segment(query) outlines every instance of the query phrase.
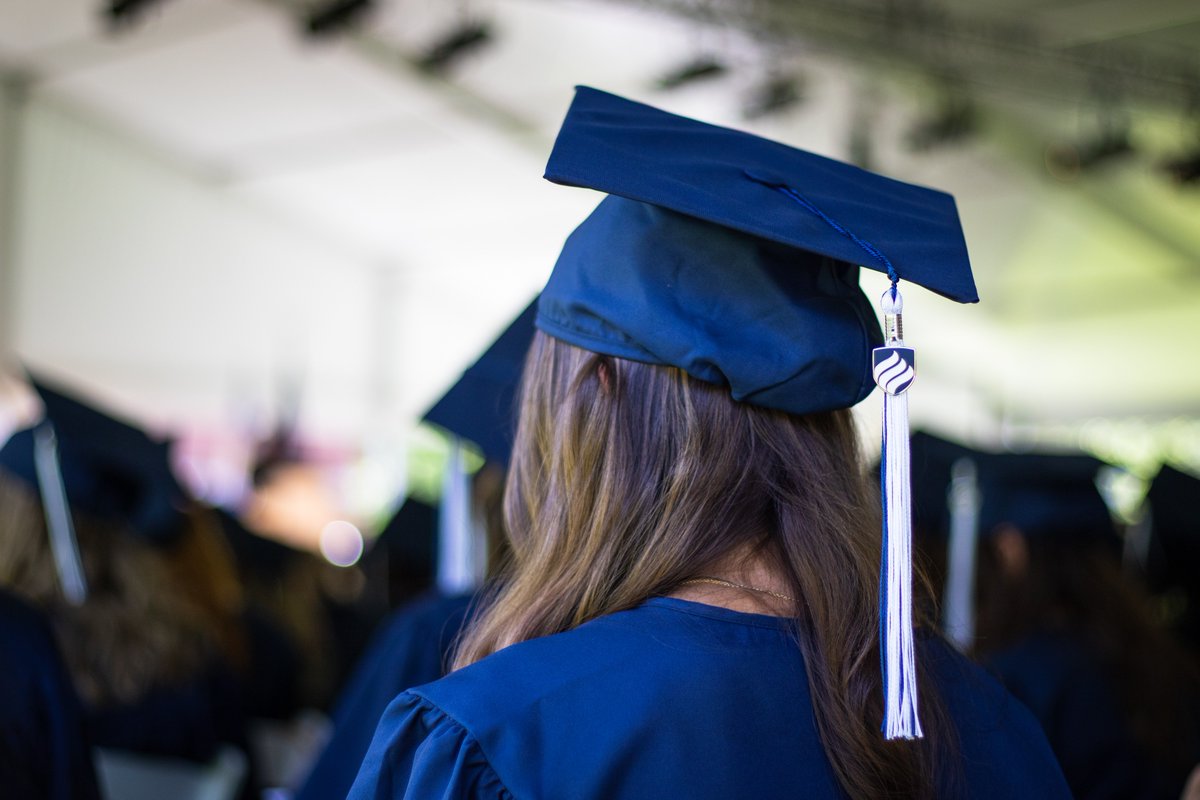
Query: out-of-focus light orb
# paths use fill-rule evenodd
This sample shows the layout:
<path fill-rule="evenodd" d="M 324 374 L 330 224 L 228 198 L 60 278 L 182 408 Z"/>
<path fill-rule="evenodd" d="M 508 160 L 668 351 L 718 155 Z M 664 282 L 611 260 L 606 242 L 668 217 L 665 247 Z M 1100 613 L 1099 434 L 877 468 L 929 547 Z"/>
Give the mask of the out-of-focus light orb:
<path fill-rule="evenodd" d="M 364 538 L 358 528 L 349 522 L 341 520 L 334 520 L 325 525 L 321 531 L 319 539 L 319 549 L 324 558 L 333 565 L 341 567 L 350 567 L 358 562 L 364 551 Z"/>

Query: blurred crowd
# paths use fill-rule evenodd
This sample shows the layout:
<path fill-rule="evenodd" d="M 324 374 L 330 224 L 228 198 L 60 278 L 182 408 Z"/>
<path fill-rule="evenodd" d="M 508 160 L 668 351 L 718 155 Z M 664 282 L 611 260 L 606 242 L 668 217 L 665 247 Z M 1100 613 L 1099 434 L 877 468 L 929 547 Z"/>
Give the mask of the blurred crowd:
<path fill-rule="evenodd" d="M 263 788 L 294 784 L 328 733 L 327 715 L 374 629 L 387 611 L 433 586 L 436 517 L 405 512 L 403 536 L 390 534 L 363 560 L 347 567 L 253 530 L 239 510 L 210 507 L 190 497 L 172 474 L 168 446 L 69 392 L 32 380 L 44 410 L 36 425 L 13 433 L 0 451 L 0 585 L 5 609 L 4 688 L 22 702 L 4 705 L 0 770 L 16 798 L 96 796 L 97 777 L 113 797 L 165 769 L 163 780 L 236 787 L 238 797 L 256 797 Z M 263 491 L 302 465 L 275 446 L 264 446 L 252 472 L 255 491 Z"/>
<path fill-rule="evenodd" d="M 409 497 L 355 565 L 343 566 L 259 533 L 238 510 L 209 507 L 188 496 L 171 472 L 168 446 L 62 387 L 32 379 L 44 409 L 35 425 L 13 433 L 0 451 L 0 696 L 0 784 L 11 797 L 341 797 L 348 790 L 385 706 L 400 690 L 440 677 L 484 572 L 439 594 L 435 578 L 449 555 L 444 510 Z M 924 613 L 954 645 L 989 668 L 1037 716 L 1077 798 L 1178 798 L 1200 758 L 1200 579 L 1200 478 L 1164 465 L 1133 512 L 1115 516 L 1104 490 L 1116 468 L 1083 453 L 1001 452 L 917 433 L 912 446 L 917 559 L 924 577 Z M 487 459 L 461 499 L 477 529 L 487 531 L 485 568 L 502 581 L 504 545 L 499 509 L 521 353 L 532 329 L 527 314 L 516 322 L 531 330 L 506 333 L 428 415 L 439 427 L 478 444 Z M 300 457 L 276 441 L 264 447 L 250 477 L 260 490 L 298 467 Z"/>

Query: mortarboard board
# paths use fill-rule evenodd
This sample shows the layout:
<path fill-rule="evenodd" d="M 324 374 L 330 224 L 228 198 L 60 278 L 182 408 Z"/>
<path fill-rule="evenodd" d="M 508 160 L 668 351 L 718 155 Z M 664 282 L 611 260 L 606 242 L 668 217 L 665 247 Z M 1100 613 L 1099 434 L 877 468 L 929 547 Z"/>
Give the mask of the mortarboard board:
<path fill-rule="evenodd" d="M 537 303 L 536 297 L 436 404 L 422 418 L 457 436 L 444 479 L 438 522 L 437 584 L 441 590 L 451 594 L 471 589 L 482 580 L 486 569 L 486 533 L 472 507 L 470 484 L 464 470 L 458 439 L 466 439 L 480 446 L 486 458 L 500 464 L 507 464 L 515 434 L 516 414 L 514 403 L 527 352 L 535 332 L 534 321 Z"/>
<path fill-rule="evenodd" d="M 1195 648 L 1200 642 L 1200 506 L 1196 503 L 1200 495 L 1200 477 L 1165 464 L 1152 481 L 1146 495 L 1149 540 L 1146 544 L 1146 566 L 1148 582 L 1155 592 L 1181 592 L 1186 604 L 1173 624 L 1177 631 Z"/>
<path fill-rule="evenodd" d="M 1150 564 L 1151 579 L 1156 586 L 1181 586 L 1193 595 L 1200 584 L 1197 578 L 1200 573 L 1200 506 L 1196 503 L 1200 495 L 1200 477 L 1165 464 L 1151 482 L 1146 495 L 1150 520 L 1150 547 L 1153 558 Z"/>
<path fill-rule="evenodd" d="M 570 236 L 539 302 L 537 325 L 547 333 L 589 350 L 639 361 L 678 367 L 699 379 L 728 386 L 734 399 L 800 414 L 852 406 L 872 391 L 871 350 L 882 343 L 875 312 L 857 285 L 857 265 L 888 272 L 964 303 L 978 301 L 953 197 L 938 191 L 911 185 L 739 131 L 713 126 L 580 86 L 554 147 L 545 174 L 552 182 L 601 190 L 611 195 Z"/>
<path fill-rule="evenodd" d="M 1116 545 L 1118 541 L 1109 509 L 1096 483 L 1100 472 L 1109 465 L 1083 453 L 1001 453 L 976 451 L 967 456 L 972 464 L 969 488 L 970 498 L 956 497 L 953 487 L 947 498 L 952 527 L 952 548 L 955 535 L 960 543 L 958 556 L 949 558 L 943 609 L 946 634 L 960 649 L 968 650 L 974 639 L 973 591 L 975 579 L 975 553 L 978 540 L 986 539 L 1009 524 L 1030 539 L 1097 542 Z"/>
<path fill-rule="evenodd" d="M 1029 538 L 1088 539 L 1116 544 L 1118 540 L 1110 511 L 1097 485 L 1099 472 L 1108 465 L 1098 459 L 1081 453 L 991 454 L 982 465 L 981 481 L 980 535 L 986 537 L 1002 525 L 1011 524 Z"/>
<path fill-rule="evenodd" d="M 534 321 L 537 302 L 536 298 L 463 374 L 423 417 L 424 421 L 431 423 L 479 446 L 486 459 L 507 465 L 515 432 L 516 411 L 514 403 L 527 352 L 535 332 Z"/>
<path fill-rule="evenodd" d="M 978 479 L 980 464 L 989 457 L 980 451 L 926 432 L 916 432 L 911 441 L 913 518 L 915 529 L 923 535 L 926 548 L 945 550 L 945 572 L 941 606 L 943 630 L 949 640 L 962 651 L 969 648 L 974 632 L 974 585 L 976 548 L 980 502 Z"/>
<path fill-rule="evenodd" d="M 140 536 L 157 543 L 169 543 L 181 531 L 182 517 L 178 507 L 186 497 L 170 468 L 168 443 L 152 440 L 144 431 L 72 396 L 52 388 L 39 379 L 30 378 L 45 407 L 45 424 L 53 428 L 63 489 L 71 506 L 97 517 L 122 521 Z M 36 427 L 15 433 L 0 451 L 0 466 L 30 485 L 40 486 L 35 454 Z"/>
<path fill-rule="evenodd" d="M 914 525 L 926 536 L 940 540 L 949 537 L 953 526 L 951 494 L 955 486 L 955 477 L 964 478 L 964 469 L 969 462 L 977 471 L 980 460 L 987 458 L 985 453 L 957 442 L 939 437 L 926 431 L 918 431 L 913 434 L 910 447 L 912 467 L 912 493 Z"/>
<path fill-rule="evenodd" d="M 922 736 L 917 713 L 911 606 L 911 531 L 906 390 L 915 376 L 913 351 L 903 343 L 899 280 L 911 281 L 961 303 L 978 301 L 956 206 L 948 194 L 889 178 L 740 131 L 706 124 L 586 87 L 579 87 L 550 156 L 544 177 L 556 183 L 599 190 L 609 194 L 568 239 L 539 301 L 536 325 L 548 335 L 598 353 L 681 369 L 699 380 L 727 387 L 734 400 L 801 415 L 849 407 L 866 398 L 876 383 L 885 389 L 883 465 L 884 551 L 881 581 L 881 646 L 884 651 L 885 733 L 889 739 Z M 886 343 L 873 308 L 858 286 L 859 265 L 885 273 L 893 285 L 881 302 L 886 321 Z"/>
<path fill-rule="evenodd" d="M 454 436 L 478 444 L 487 460 L 507 465 L 514 437 L 516 420 L 515 398 L 526 356 L 535 331 L 534 323 L 537 301 L 536 297 L 423 416 L 423 421 L 436 425 Z M 409 497 L 403 502 L 376 538 L 392 554 L 393 572 L 414 582 L 423 582 L 436 572 L 445 589 L 446 559 L 476 562 L 475 555 L 483 546 L 472 541 L 474 537 L 464 476 L 449 473 L 461 469 L 460 454 L 455 450 L 446 479 L 441 509 Z M 471 568 L 460 564 L 451 568 L 455 574 L 472 572 Z"/>

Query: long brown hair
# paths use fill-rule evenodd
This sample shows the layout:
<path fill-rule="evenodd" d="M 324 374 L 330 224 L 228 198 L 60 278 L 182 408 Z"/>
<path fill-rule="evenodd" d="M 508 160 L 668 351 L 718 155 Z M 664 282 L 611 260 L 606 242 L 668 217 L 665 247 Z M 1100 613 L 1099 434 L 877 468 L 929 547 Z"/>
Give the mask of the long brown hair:
<path fill-rule="evenodd" d="M 88 601 L 78 606 L 69 605 L 63 596 L 49 544 L 42 509 L 36 490 L 0 472 L 0 586 L 15 592 L 46 611 L 54 625 L 61 650 L 78 692 L 89 705 L 100 706 L 135 702 L 152 689 L 184 683 L 199 673 L 212 656 L 214 645 L 204 615 L 184 595 L 161 554 L 120 525 L 77 512 L 72 515 L 89 591 Z"/>
<path fill-rule="evenodd" d="M 502 586 L 462 641 L 454 666 L 465 666 L 513 643 L 566 630 L 597 617 L 630 608 L 705 573 L 736 552 L 754 552 L 786 579 L 795 603 L 796 636 L 805 659 L 818 730 L 840 784 L 852 797 L 926 796 L 932 793 L 934 744 L 885 742 L 879 729 L 882 712 L 877 607 L 880 531 L 878 513 L 861 467 L 852 416 L 846 411 L 797 416 L 732 401 L 725 390 L 696 380 L 680 370 L 607 357 L 577 348 L 538 332 L 527 359 L 517 434 L 505 497 L 505 519 L 513 548 L 512 565 Z M 920 689 L 927 734 L 936 735 L 940 705 L 930 685 Z"/>

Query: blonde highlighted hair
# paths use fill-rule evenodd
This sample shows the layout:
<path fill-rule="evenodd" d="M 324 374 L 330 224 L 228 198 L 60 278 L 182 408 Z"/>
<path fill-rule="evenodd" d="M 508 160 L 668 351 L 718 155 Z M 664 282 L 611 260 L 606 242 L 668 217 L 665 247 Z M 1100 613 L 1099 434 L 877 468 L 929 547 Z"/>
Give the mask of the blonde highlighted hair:
<path fill-rule="evenodd" d="M 878 729 L 882 714 L 877 612 L 880 529 L 877 506 L 861 465 L 854 425 L 848 410 L 799 416 L 731 401 L 726 390 L 691 378 L 684 371 L 595 354 L 537 332 L 526 361 L 517 434 L 505 494 L 505 522 L 512 547 L 511 564 L 460 645 L 454 666 L 463 667 L 513 643 L 564 631 L 603 615 L 628 609 L 706 573 L 738 552 L 765 558 L 787 582 L 786 594 L 798 598 L 793 609 L 797 642 L 805 657 L 818 730 L 840 783 L 851 796 L 926 796 L 932 792 L 934 740 L 942 712 L 933 688 L 922 685 L 923 713 L 930 739 L 918 744 L 885 742 Z"/>

